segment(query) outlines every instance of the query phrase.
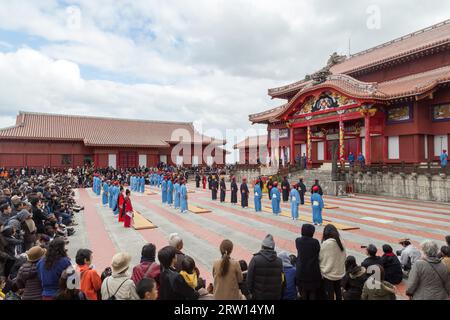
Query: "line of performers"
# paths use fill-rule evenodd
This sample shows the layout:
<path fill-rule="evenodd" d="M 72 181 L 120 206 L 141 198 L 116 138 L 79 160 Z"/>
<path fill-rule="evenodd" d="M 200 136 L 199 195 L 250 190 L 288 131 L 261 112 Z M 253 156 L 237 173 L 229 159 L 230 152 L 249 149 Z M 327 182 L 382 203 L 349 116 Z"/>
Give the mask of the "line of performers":
<path fill-rule="evenodd" d="M 119 223 L 123 223 L 124 227 L 127 228 L 131 227 L 134 215 L 134 212 L 131 200 L 131 190 L 140 192 L 144 192 L 145 188 L 145 179 L 143 187 L 140 186 L 142 176 L 133 175 L 130 179 L 130 189 L 125 189 L 123 185 L 118 181 L 114 181 L 102 179 L 99 174 L 95 174 L 93 178 L 93 190 L 95 194 L 100 195 L 101 189 L 103 190 L 102 197 L 102 205 L 110 208 L 114 214 L 118 216 Z"/>
<path fill-rule="evenodd" d="M 290 202 L 291 208 L 291 219 L 296 220 L 299 216 L 299 205 L 304 205 L 305 199 L 306 187 L 301 178 L 298 184 L 289 184 L 286 176 L 279 187 L 277 182 L 270 177 L 266 184 L 259 177 L 253 184 L 253 192 L 254 208 L 256 212 L 262 212 L 262 203 L 263 191 L 268 192 L 268 197 L 271 202 L 272 211 L 275 216 L 281 214 L 281 201 L 286 202 Z M 323 193 L 317 179 L 311 189 L 311 194 L 312 220 L 315 225 L 322 225 L 322 211 L 324 207 L 324 203 L 322 197 Z M 234 176 L 231 179 L 231 204 L 236 205 L 238 201 L 237 196 L 239 191 L 241 198 L 241 204 L 242 208 L 248 208 L 248 204 L 250 193 L 247 181 L 245 177 L 239 187 Z M 220 193 L 220 202 L 225 202 L 227 188 L 224 175 L 219 180 L 217 174 L 213 174 L 208 182 L 211 193 L 212 200 L 217 200 L 218 193 Z M 199 182 L 196 177 L 196 187 L 199 188 Z M 203 181 L 206 180 L 204 175 Z M 203 187 L 205 188 L 205 181 Z"/>
<path fill-rule="evenodd" d="M 155 186 L 161 188 L 161 199 L 163 205 L 173 206 L 175 209 L 179 209 L 181 213 L 186 213 L 188 209 L 188 200 L 186 183 L 186 179 L 181 175 L 177 176 L 176 174 L 168 172 L 169 173 L 157 173 L 150 175 L 150 185 Z"/>

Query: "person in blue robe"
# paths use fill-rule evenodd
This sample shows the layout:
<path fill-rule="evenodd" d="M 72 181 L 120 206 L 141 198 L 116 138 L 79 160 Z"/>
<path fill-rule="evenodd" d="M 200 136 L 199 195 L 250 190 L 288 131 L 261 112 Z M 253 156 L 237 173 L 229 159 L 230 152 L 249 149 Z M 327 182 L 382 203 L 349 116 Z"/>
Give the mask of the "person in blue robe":
<path fill-rule="evenodd" d="M 262 211 L 261 198 L 262 200 L 262 191 L 259 183 L 255 183 L 254 190 L 254 207 L 256 212 L 258 212 Z"/>
<path fill-rule="evenodd" d="M 175 180 L 174 189 L 174 208 L 176 209 L 180 208 L 180 185 L 177 179 Z"/>
<path fill-rule="evenodd" d="M 295 184 L 292 187 L 291 192 L 290 190 L 289 198 L 291 206 L 291 216 L 293 220 L 297 220 L 299 215 L 298 214 L 298 207 L 300 203 L 300 195 Z"/>
<path fill-rule="evenodd" d="M 103 184 L 103 188 L 102 201 L 103 206 L 106 206 L 108 203 L 108 196 L 109 198 L 108 192 L 109 186 L 107 181 L 106 180 Z"/>
<path fill-rule="evenodd" d="M 166 178 L 164 178 L 161 184 L 162 198 L 162 203 L 165 204 L 167 203 L 167 182 Z"/>
<path fill-rule="evenodd" d="M 108 200 L 109 208 L 112 209 L 113 195 L 113 185 L 112 181 L 109 185 L 108 190 Z"/>
<path fill-rule="evenodd" d="M 319 189 L 316 185 L 313 188 L 313 194 L 311 195 L 311 199 L 312 213 L 313 217 L 312 217 L 314 225 L 322 225 L 322 210 L 324 207 L 324 203 L 321 195 L 318 193 Z"/>
<path fill-rule="evenodd" d="M 145 177 L 142 175 L 140 178 L 140 192 L 143 193 L 144 193 L 145 189 Z"/>
<path fill-rule="evenodd" d="M 280 208 L 281 194 L 277 186 L 279 184 L 275 181 L 273 184 L 273 186 L 270 192 L 272 204 L 272 210 L 275 215 L 277 215 L 281 212 Z"/>
<path fill-rule="evenodd" d="M 167 202 L 170 207 L 173 203 L 173 184 L 171 180 L 171 178 L 169 178 L 167 182 Z"/>
<path fill-rule="evenodd" d="M 120 192 L 120 188 L 117 184 L 114 189 L 114 209 L 115 207 L 114 213 L 115 215 L 119 214 L 119 210 L 118 199 Z"/>
<path fill-rule="evenodd" d="M 187 190 L 186 185 L 184 180 L 183 180 L 180 187 L 180 209 L 181 213 L 183 213 L 187 212 L 188 207 L 187 196 Z"/>

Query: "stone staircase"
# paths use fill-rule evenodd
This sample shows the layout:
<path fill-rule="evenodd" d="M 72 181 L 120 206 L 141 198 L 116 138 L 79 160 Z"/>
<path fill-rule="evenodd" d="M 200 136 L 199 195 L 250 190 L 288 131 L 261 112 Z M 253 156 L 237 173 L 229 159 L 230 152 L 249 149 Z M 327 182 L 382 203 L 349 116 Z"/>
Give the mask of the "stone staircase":
<path fill-rule="evenodd" d="M 338 189 L 340 185 L 344 192 L 345 190 L 345 182 L 332 181 L 331 168 L 331 164 L 326 163 L 320 167 L 316 169 L 304 170 L 299 170 L 292 172 L 288 175 L 288 180 L 292 183 L 297 183 L 300 177 L 303 177 L 303 181 L 307 188 L 308 193 L 311 187 L 314 183 L 315 179 L 318 179 L 324 193 L 330 195 L 338 195 Z"/>

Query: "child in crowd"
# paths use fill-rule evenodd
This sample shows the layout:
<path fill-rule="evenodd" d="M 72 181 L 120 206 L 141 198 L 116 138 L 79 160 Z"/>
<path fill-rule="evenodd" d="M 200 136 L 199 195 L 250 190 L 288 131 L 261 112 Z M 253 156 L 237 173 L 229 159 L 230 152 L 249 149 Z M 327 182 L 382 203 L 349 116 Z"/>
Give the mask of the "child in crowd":
<path fill-rule="evenodd" d="M 156 281 L 152 278 L 142 278 L 138 283 L 136 287 L 136 290 L 141 300 L 156 300 L 158 296 L 158 292 L 156 284 Z"/>

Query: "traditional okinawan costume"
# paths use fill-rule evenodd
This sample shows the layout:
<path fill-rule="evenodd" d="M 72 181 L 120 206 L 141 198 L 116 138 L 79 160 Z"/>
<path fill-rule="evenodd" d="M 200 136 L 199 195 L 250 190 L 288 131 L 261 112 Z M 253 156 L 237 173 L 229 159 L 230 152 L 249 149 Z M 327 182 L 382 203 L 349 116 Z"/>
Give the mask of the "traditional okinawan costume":
<path fill-rule="evenodd" d="M 277 215 L 281 212 L 280 207 L 280 200 L 281 194 L 278 188 L 277 187 L 277 183 L 276 181 L 273 185 L 273 186 L 271 189 L 270 195 L 272 203 L 272 209 L 273 213 Z"/>
<path fill-rule="evenodd" d="M 240 187 L 241 199 L 241 204 L 242 208 L 244 208 L 248 207 L 248 198 L 249 190 L 247 184 L 246 179 L 243 179 L 243 181 Z"/>
<path fill-rule="evenodd" d="M 108 203 L 108 191 L 109 187 L 107 182 L 106 181 L 103 183 L 103 187 L 102 202 L 103 206 L 106 206 Z"/>
<path fill-rule="evenodd" d="M 163 204 L 167 203 L 167 182 L 165 177 L 161 184 L 162 198 L 162 202 Z"/>
<path fill-rule="evenodd" d="M 237 196 L 238 188 L 235 177 L 232 177 L 231 188 L 231 203 L 233 204 L 237 204 Z"/>
<path fill-rule="evenodd" d="M 254 207 L 256 212 L 258 212 L 262 211 L 261 199 L 262 197 L 262 191 L 260 185 L 261 184 L 256 183 L 254 187 Z"/>
<path fill-rule="evenodd" d="M 129 228 L 131 225 L 132 220 L 134 215 L 133 213 L 133 209 L 131 201 L 130 196 L 126 196 L 124 199 L 124 212 L 125 210 L 124 219 L 124 226 L 125 228 Z"/>
<path fill-rule="evenodd" d="M 167 203 L 170 205 L 174 204 L 173 203 L 173 184 L 170 178 L 169 179 L 167 183 Z"/>
<path fill-rule="evenodd" d="M 220 182 L 220 202 L 225 202 L 226 192 L 226 184 L 224 178 L 222 178 Z"/>
<path fill-rule="evenodd" d="M 182 213 L 186 212 L 188 208 L 187 195 L 187 189 L 185 184 L 184 181 L 183 181 L 180 188 L 180 209 L 181 213 Z"/>
<path fill-rule="evenodd" d="M 314 185 L 313 189 L 313 193 L 311 197 L 312 214 L 313 216 L 312 218 L 315 225 L 319 224 L 320 226 L 322 223 L 322 210 L 324 206 L 324 203 L 322 197 L 318 192 L 319 191 L 319 187 Z"/>
<path fill-rule="evenodd" d="M 290 197 L 291 209 L 291 216 L 293 220 L 299 219 L 298 218 L 298 207 L 300 203 L 300 195 L 295 186 L 294 185 L 290 192 L 289 199 Z"/>

